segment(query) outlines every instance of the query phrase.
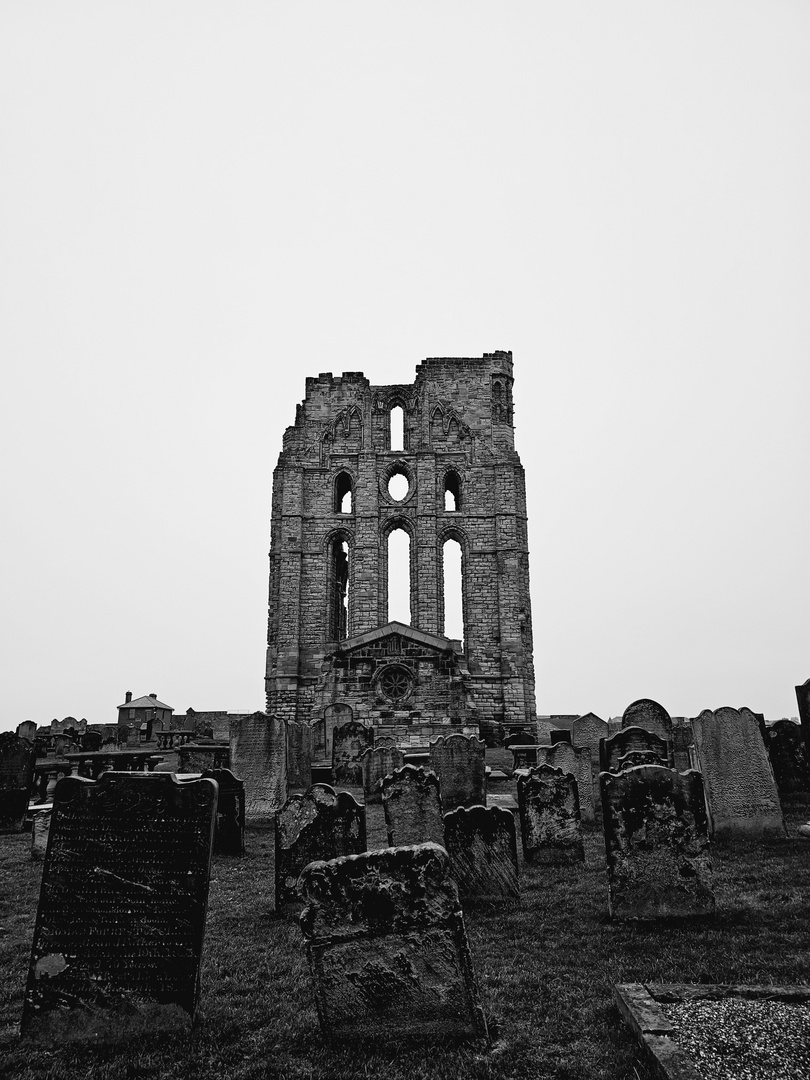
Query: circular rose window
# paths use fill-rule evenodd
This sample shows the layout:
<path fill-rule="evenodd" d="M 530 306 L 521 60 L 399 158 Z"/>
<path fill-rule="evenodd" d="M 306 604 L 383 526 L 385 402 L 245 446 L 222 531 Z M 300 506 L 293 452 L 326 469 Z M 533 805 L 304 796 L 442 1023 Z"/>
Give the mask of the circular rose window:
<path fill-rule="evenodd" d="M 411 674 L 407 669 L 399 666 L 389 666 L 383 670 L 378 681 L 378 689 L 387 700 L 392 703 L 404 700 L 411 692 L 413 684 Z"/>

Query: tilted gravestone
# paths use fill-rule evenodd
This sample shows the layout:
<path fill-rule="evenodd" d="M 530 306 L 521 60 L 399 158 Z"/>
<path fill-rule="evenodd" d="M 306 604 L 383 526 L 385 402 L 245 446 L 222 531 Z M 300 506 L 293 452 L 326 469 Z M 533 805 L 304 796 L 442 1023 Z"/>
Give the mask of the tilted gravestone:
<path fill-rule="evenodd" d="M 287 722 L 287 770 L 288 788 L 308 788 L 311 783 L 311 772 L 313 731 L 311 723 L 291 720 Z"/>
<path fill-rule="evenodd" d="M 218 785 L 218 795 L 214 853 L 224 855 L 243 855 L 245 850 L 245 786 L 243 781 L 235 776 L 230 770 L 222 768 L 203 771 L 202 778 L 215 780 Z"/>
<path fill-rule="evenodd" d="M 390 747 L 381 747 L 376 745 L 372 748 L 366 748 L 361 757 L 362 778 L 365 804 L 380 804 L 382 800 L 381 790 L 379 785 L 381 780 L 405 765 L 404 754 L 401 750 Z"/>
<path fill-rule="evenodd" d="M 298 900 L 297 881 L 301 871 L 309 862 L 362 853 L 366 850 L 366 832 L 363 808 L 348 791 L 336 792 L 330 785 L 316 784 L 304 793 L 292 795 L 275 816 L 275 884 L 276 910 L 281 909 L 284 905 Z"/>
<path fill-rule="evenodd" d="M 602 798 L 610 916 L 624 920 L 650 920 L 712 914 L 715 908 L 707 815 L 701 774 L 692 770 L 682 773 L 659 765 L 642 765 L 614 774 L 603 773 Z"/>
<path fill-rule="evenodd" d="M 437 736 L 430 741 L 430 767 L 440 780 L 442 802 L 445 812 L 463 806 L 486 805 L 485 743 L 474 736 L 466 736 L 460 733 L 447 736 Z"/>
<path fill-rule="evenodd" d="M 444 843 L 443 812 L 439 780 L 433 771 L 411 765 L 405 765 L 382 780 L 381 793 L 389 846 L 411 845 L 427 842 Z"/>
<path fill-rule="evenodd" d="M 530 770 L 527 776 L 518 778 L 517 792 L 524 856 L 527 862 L 535 862 L 547 865 L 562 865 L 584 861 L 585 856 L 580 819 L 580 806 L 575 776 L 560 769 L 544 764 Z"/>
<path fill-rule="evenodd" d="M 798 706 L 800 723 L 804 739 L 805 749 L 808 760 L 810 760 L 810 678 L 805 683 L 796 686 L 795 690 Z"/>
<path fill-rule="evenodd" d="M 333 730 L 332 757 L 333 780 L 336 785 L 353 786 L 361 786 L 363 782 L 363 769 L 361 758 L 364 751 L 369 748 L 373 748 L 374 740 L 374 730 L 359 722 L 351 721 Z"/>
<path fill-rule="evenodd" d="M 622 728 L 635 727 L 640 727 L 658 736 L 670 744 L 672 740 L 672 720 L 666 709 L 657 702 L 651 699 L 639 699 L 628 706 L 623 715 L 621 722 Z"/>
<path fill-rule="evenodd" d="M 656 734 L 636 726 L 631 726 L 619 730 L 608 738 L 600 741 L 600 772 L 611 772 L 616 770 L 619 760 L 629 753 L 637 751 L 648 751 L 653 753 L 658 761 L 665 767 L 673 767 L 670 744 Z"/>
<path fill-rule="evenodd" d="M 11 732 L 2 732 L 0 736 L 0 833 L 19 832 L 24 830 L 26 814 L 33 784 L 34 769 L 36 758 L 36 752 L 34 743 Z"/>
<path fill-rule="evenodd" d="M 56 786 L 22 1018 L 22 1035 L 44 1043 L 60 1045 L 73 1041 L 112 1041 L 190 1025 L 197 1002 L 218 788 L 210 779 L 179 783 L 171 774 L 110 773 L 93 782 L 80 777 L 65 777 Z"/>
<path fill-rule="evenodd" d="M 536 765 L 541 765 L 545 763 L 554 768 L 559 768 L 565 773 L 571 773 L 576 780 L 581 820 L 590 823 L 595 822 L 593 775 L 590 749 L 583 747 L 575 748 L 572 744 L 561 742 L 549 747 L 538 747 Z"/>
<path fill-rule="evenodd" d="M 505 808 L 477 806 L 459 807 L 444 815 L 444 845 L 450 856 L 452 874 L 459 887 L 459 895 L 463 898 L 515 897 L 519 895 L 517 852 L 515 819 L 513 813 Z"/>
<path fill-rule="evenodd" d="M 323 1034 L 331 1040 L 431 1040 L 488 1038 L 456 888 L 450 876 L 448 854 L 437 844 L 427 843 L 313 863 L 301 874 L 301 889 L 306 905 L 299 921 L 307 941 L 307 953 L 314 984 L 317 1010 Z"/>
<path fill-rule="evenodd" d="M 718 839 L 740 837 L 763 838 L 784 838 L 785 831 L 780 802 L 773 774 L 761 735 L 757 716 L 749 709 L 724 707 L 715 711 L 706 710 L 692 720 L 696 754 L 703 776 L 713 836 Z"/>
<path fill-rule="evenodd" d="M 794 794 L 810 792 L 810 768 L 800 725 L 784 718 L 768 726 L 764 725 L 762 733 L 779 794 Z"/>
<path fill-rule="evenodd" d="M 287 745 L 286 724 L 283 719 L 258 712 L 248 716 L 233 717 L 230 723 L 230 768 L 245 784 L 245 810 L 246 820 L 258 825 L 271 825 L 275 813 L 284 803 L 287 797 Z"/>

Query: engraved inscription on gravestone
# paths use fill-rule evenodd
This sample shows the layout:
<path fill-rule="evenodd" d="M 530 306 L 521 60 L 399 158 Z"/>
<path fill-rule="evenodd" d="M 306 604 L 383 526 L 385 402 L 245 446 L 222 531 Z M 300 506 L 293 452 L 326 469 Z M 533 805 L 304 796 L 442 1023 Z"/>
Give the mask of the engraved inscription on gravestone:
<path fill-rule="evenodd" d="M 94 782 L 80 777 L 63 778 L 56 787 L 22 1019 L 22 1034 L 49 1044 L 89 1040 L 112 1041 L 157 1030 L 187 1026 L 193 1018 L 199 992 L 199 977 L 218 789 L 212 779 L 179 782 L 170 774 L 109 773 Z"/>
<path fill-rule="evenodd" d="M 307 905 L 301 916 L 322 1032 L 330 1039 L 429 1040 L 488 1038 L 456 889 L 448 871 L 448 855 L 439 845 L 427 843 L 309 864 L 301 876 L 301 890 Z"/>
<path fill-rule="evenodd" d="M 438 736 L 430 741 L 430 767 L 439 777 L 443 807 L 446 812 L 460 806 L 486 805 L 485 743 L 473 736 L 454 734 L 449 736 Z"/>
<path fill-rule="evenodd" d="M 444 843 L 443 809 L 438 778 L 433 771 L 411 765 L 407 764 L 382 780 L 382 799 L 389 846 L 400 846 L 429 842 Z"/>
<path fill-rule="evenodd" d="M 248 716 L 232 717 L 230 724 L 230 767 L 232 772 L 245 782 L 245 818 L 255 824 L 271 824 L 276 810 L 282 806 L 287 796 L 287 742 L 286 725 L 283 719 L 258 712 Z"/>
<path fill-rule="evenodd" d="M 580 809 L 576 778 L 570 773 L 564 773 L 562 769 L 544 764 L 530 770 L 528 775 L 518 778 L 517 790 L 524 857 L 527 862 L 535 862 L 547 865 L 563 865 L 584 861 L 585 856 L 580 819 Z"/>
<path fill-rule="evenodd" d="M 452 873 L 462 898 L 517 897 L 519 893 L 515 818 L 510 810 L 498 806 L 486 807 L 478 805 L 468 808 L 460 807 L 444 815 L 445 847 L 450 856 Z"/>
<path fill-rule="evenodd" d="M 34 743 L 11 732 L 0 733 L 0 832 L 19 832 L 24 829 L 26 813 L 32 787 L 36 754 Z"/>

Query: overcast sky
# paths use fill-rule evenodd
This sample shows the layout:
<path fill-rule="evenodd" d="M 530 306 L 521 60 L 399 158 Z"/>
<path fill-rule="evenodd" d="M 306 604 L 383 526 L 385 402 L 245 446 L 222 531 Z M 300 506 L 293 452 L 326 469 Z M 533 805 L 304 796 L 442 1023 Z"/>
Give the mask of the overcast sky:
<path fill-rule="evenodd" d="M 793 685 L 810 677 L 810 148 L 810 5 L 804 0 L 644 0 L 329 2 L 5 2 L 0 9 L 0 351 L 3 365 L 2 442 L 1 728 L 68 715 L 112 723 L 125 692 L 154 693 L 178 710 L 262 708 L 272 470 L 308 375 L 362 369 L 374 384 L 410 381 L 423 357 L 514 350 L 516 439 L 527 475 L 538 712 L 619 714 L 635 697 L 656 697 L 674 716 L 743 703 L 771 718 L 797 714 Z"/>

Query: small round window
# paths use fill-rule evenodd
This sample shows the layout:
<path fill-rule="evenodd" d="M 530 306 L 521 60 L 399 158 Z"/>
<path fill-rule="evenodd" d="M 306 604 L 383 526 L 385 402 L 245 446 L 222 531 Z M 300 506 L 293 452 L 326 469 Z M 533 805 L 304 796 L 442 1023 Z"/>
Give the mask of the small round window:
<path fill-rule="evenodd" d="M 379 680 L 379 688 L 384 697 L 392 704 L 403 700 L 410 694 L 412 687 L 412 680 L 410 672 L 402 666 L 389 666 L 381 674 Z"/>

